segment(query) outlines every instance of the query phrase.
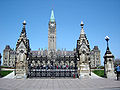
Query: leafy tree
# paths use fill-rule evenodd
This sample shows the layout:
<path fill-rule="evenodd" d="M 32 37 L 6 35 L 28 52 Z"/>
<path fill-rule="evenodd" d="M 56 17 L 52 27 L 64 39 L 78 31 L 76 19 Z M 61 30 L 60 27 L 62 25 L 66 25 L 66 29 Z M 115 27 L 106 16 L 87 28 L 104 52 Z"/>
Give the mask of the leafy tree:
<path fill-rule="evenodd" d="M 114 66 L 117 67 L 115 66 L 120 65 L 120 58 L 116 58 L 114 61 Z"/>

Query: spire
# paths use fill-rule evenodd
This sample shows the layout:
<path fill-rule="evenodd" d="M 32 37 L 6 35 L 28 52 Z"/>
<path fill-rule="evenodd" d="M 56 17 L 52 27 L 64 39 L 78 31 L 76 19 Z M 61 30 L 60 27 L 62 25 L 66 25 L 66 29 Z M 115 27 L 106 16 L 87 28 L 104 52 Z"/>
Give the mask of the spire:
<path fill-rule="evenodd" d="M 23 27 L 20 37 L 21 37 L 25 38 L 26 36 L 26 32 L 25 25 L 26 27 L 26 22 L 25 19 L 23 23 Z"/>
<path fill-rule="evenodd" d="M 23 41 L 27 49 L 30 50 L 29 43 L 29 39 L 27 39 L 26 28 L 25 29 L 26 23 L 25 19 L 23 23 L 22 22 L 23 26 L 22 31 L 16 45 L 16 51 L 17 49 L 22 41 Z"/>
<path fill-rule="evenodd" d="M 51 15 L 50 21 L 52 22 L 55 22 L 54 12 L 52 8 Z"/>
<path fill-rule="evenodd" d="M 79 34 L 85 34 L 83 27 L 84 25 L 82 20 L 80 25 L 81 27 L 81 33 Z"/>
<path fill-rule="evenodd" d="M 84 43 L 84 45 L 85 43 L 89 50 L 90 50 L 89 42 L 87 38 L 83 28 L 84 24 L 82 20 L 80 26 L 81 26 L 81 30 L 79 40 L 78 40 L 81 45 Z"/>

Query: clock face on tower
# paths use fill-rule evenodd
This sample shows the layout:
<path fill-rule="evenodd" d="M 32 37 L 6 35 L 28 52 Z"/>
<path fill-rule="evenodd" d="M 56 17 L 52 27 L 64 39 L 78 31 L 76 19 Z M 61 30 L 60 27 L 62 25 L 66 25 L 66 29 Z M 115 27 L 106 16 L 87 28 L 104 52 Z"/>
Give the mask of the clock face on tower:
<path fill-rule="evenodd" d="M 54 33 L 55 31 L 55 23 L 50 23 L 50 25 L 49 29 L 50 33 Z"/>
<path fill-rule="evenodd" d="M 51 27 L 55 27 L 55 24 L 53 23 L 50 24 Z"/>

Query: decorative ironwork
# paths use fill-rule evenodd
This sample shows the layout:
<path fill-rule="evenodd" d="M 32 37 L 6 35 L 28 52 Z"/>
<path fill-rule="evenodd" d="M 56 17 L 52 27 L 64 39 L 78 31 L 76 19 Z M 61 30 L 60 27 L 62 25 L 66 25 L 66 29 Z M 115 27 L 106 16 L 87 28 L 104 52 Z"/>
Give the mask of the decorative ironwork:
<path fill-rule="evenodd" d="M 53 60 L 52 56 L 51 58 L 50 58 L 46 56 L 37 57 L 37 56 L 35 57 L 29 56 L 28 65 L 28 76 L 29 78 L 36 77 L 77 77 L 77 63 L 76 59 L 73 59 L 77 57 L 72 57 L 72 59 L 69 55 L 69 57 L 65 57 L 64 55 L 64 57 L 58 56 L 55 57 L 57 58 L 53 58 L 56 60 Z M 72 61 L 73 60 L 75 61 Z"/>

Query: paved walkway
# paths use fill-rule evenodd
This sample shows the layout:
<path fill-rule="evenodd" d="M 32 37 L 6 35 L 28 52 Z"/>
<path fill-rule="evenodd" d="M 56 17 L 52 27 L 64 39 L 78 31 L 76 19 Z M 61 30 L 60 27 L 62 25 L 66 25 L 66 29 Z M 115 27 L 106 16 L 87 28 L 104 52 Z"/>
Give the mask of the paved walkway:
<path fill-rule="evenodd" d="M 91 77 L 88 79 L 81 79 L 65 78 L 61 78 L 49 79 L 51 78 L 47 79 L 43 78 L 31 79 L 14 79 L 14 70 L 13 72 L 6 76 L 0 79 L 0 90 L 120 90 L 120 81 L 116 81 L 115 79 L 110 79 L 112 80 L 108 79 L 102 78 L 93 73 L 91 73 Z"/>
<path fill-rule="evenodd" d="M 15 75 L 14 77 L 14 71 L 12 72 L 6 76 L 2 78 L 5 78 L 14 79 Z M 93 79 L 97 79 L 101 78 L 102 80 L 102 77 L 97 76 L 97 75 L 92 72 L 91 73 L 91 74 L 90 78 Z"/>
<path fill-rule="evenodd" d="M 1 78 L 0 81 L 0 90 L 120 90 L 120 81 L 118 81 L 111 79 L 113 80 L 107 79 L 25 79 L 27 80 L 21 79 L 9 79 Z"/>

